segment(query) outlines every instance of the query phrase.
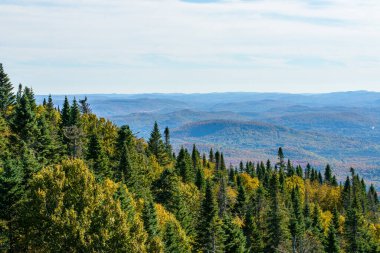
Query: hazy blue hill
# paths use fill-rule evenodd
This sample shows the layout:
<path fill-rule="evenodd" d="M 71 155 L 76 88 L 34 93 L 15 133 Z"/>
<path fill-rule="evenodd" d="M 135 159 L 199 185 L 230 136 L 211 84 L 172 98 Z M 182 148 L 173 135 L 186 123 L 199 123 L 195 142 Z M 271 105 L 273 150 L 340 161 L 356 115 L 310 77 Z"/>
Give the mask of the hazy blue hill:
<path fill-rule="evenodd" d="M 177 148 L 183 145 L 190 146 L 194 143 L 198 143 L 206 151 L 213 142 L 216 148 L 224 149 L 228 161 L 236 162 L 242 159 L 265 159 L 274 155 L 278 146 L 285 146 L 287 155 L 301 163 L 307 160 L 321 166 L 328 161 L 333 161 L 337 168 L 337 172 L 346 172 L 348 167 L 352 166 L 360 169 L 375 181 L 380 181 L 380 153 L 379 149 L 380 137 L 380 93 L 362 91 L 319 94 L 297 94 L 240 92 L 197 94 L 154 94 L 86 94 L 93 112 L 102 117 L 108 118 L 119 125 L 128 124 L 137 136 L 147 138 L 150 133 L 154 120 L 158 122 L 162 130 L 167 125 L 172 131 L 174 136 L 172 143 Z M 54 95 L 53 99 L 56 105 L 62 106 L 64 95 Z M 69 95 L 70 101 L 75 97 L 81 100 L 85 95 Z M 37 96 L 37 101 L 41 103 L 46 96 Z"/>
<path fill-rule="evenodd" d="M 231 112 L 217 112 L 195 111 L 188 109 L 181 110 L 167 113 L 132 113 L 127 115 L 113 116 L 112 120 L 119 125 L 124 124 L 129 124 L 132 130 L 139 131 L 139 136 L 146 138 L 148 138 L 154 121 L 157 121 L 159 125 L 163 127 L 168 126 L 172 129 L 174 129 L 188 123 L 205 120 L 220 119 L 232 119 L 247 120 L 250 118 Z"/>

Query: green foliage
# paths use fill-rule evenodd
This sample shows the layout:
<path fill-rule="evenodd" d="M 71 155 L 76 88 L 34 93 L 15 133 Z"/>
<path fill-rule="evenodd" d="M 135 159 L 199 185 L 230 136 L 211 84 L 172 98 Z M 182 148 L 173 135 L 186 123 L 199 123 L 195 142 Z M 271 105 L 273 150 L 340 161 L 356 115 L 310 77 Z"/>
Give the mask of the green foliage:
<path fill-rule="evenodd" d="M 15 96 L 13 93 L 13 86 L 7 74 L 4 71 L 3 66 L 0 62 L 0 114 L 6 115 L 9 108 L 10 107 L 15 104 Z"/>
<path fill-rule="evenodd" d="M 66 97 L 61 111 L 56 109 L 50 95 L 43 104 L 37 106 L 32 89 L 20 86 L 15 98 L 1 87 L 9 87 L 10 81 L 1 68 L 0 74 L 0 96 L 8 97 L 0 109 L 0 252 L 215 252 L 378 252 L 380 246 L 379 201 L 374 185 L 367 188 L 363 179 L 352 169 L 343 186 L 339 187 L 331 168 L 328 164 L 323 175 L 309 164 L 304 171 L 301 166 L 285 160 L 282 148 L 278 149 L 278 161 L 241 162 L 236 168 L 231 164 L 227 170 L 222 152 L 210 150 L 209 159 L 193 145 L 191 154 L 183 147 L 175 154 L 170 143 L 170 131 L 166 127 L 164 142 L 156 122 L 148 142 L 135 137 L 127 125 L 119 127 L 111 122 L 92 114 L 86 98 L 70 103 Z"/>
<path fill-rule="evenodd" d="M 78 160 L 63 161 L 62 166 L 50 167 L 42 170 L 34 176 L 30 184 L 30 188 L 26 196 L 20 204 L 16 221 L 21 231 L 29 231 L 25 237 L 19 238 L 15 246 L 15 251 L 24 251 L 28 249 L 34 251 L 72 252 L 81 251 L 112 251 L 112 249 L 124 249 L 128 252 L 138 250 L 145 251 L 144 242 L 145 238 L 141 223 L 135 219 L 130 219 L 125 211 L 121 207 L 120 202 L 113 197 L 119 186 L 110 181 L 105 181 L 103 185 L 97 184 L 94 177 L 82 161 Z M 137 230 L 132 228 L 141 227 Z"/>
<path fill-rule="evenodd" d="M 162 140 L 161 135 L 157 122 L 155 122 L 154 127 L 151 133 L 148 143 L 148 149 L 150 153 L 154 155 L 159 163 L 159 164 L 163 166 L 168 164 L 168 155 L 165 146 L 164 142 Z"/>

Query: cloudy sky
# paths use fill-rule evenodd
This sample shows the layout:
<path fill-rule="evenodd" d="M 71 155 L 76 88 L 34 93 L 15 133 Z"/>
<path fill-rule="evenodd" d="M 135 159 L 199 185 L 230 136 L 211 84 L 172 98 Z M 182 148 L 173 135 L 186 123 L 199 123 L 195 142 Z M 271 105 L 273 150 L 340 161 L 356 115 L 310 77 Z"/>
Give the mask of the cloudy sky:
<path fill-rule="evenodd" d="M 38 94 L 99 93 L 185 92 L 256 91 L 275 91 L 296 93 L 353 90 L 380 90 L 380 0 L 193 0 L 0 0 L 0 59 L 14 84 L 22 83 L 33 87 Z"/>

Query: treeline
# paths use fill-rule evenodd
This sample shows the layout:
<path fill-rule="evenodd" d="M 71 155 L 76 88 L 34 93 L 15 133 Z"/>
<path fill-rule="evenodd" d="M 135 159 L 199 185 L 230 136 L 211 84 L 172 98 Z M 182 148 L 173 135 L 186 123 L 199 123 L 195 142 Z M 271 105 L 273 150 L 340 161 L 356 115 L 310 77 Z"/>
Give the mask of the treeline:
<path fill-rule="evenodd" d="M 61 108 L 54 104 L 50 96 L 41 104 L 37 106 L 32 89 L 20 85 L 16 94 L 8 77 L 0 64 L 0 250 L 6 252 L 242 252 L 380 252 L 379 200 L 374 186 L 367 187 L 363 179 L 351 168 L 351 174 L 343 184 L 338 183 L 329 164 L 322 173 L 308 165 L 305 169 L 285 159 L 280 147 L 277 162 L 241 162 L 236 168 L 225 164 L 223 153 L 211 149 L 208 154 L 201 154 L 194 144 L 191 151 L 183 148 L 175 154 L 170 143 L 170 131 L 166 127 L 162 137 L 158 124 L 154 125 L 151 136 L 147 142 L 136 137 L 127 125 L 118 127 L 111 122 L 92 114 L 87 99 L 70 101 L 66 98 Z"/>

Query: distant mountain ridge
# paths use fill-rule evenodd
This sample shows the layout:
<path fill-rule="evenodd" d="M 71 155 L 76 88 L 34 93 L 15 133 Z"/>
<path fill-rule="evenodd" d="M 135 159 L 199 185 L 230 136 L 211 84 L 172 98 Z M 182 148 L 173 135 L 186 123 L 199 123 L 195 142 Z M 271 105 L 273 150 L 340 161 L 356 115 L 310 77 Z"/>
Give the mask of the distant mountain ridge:
<path fill-rule="evenodd" d="M 177 149 L 184 145 L 190 148 L 193 143 L 199 143 L 205 151 L 213 145 L 217 149 L 223 149 L 227 160 L 234 163 L 244 160 L 268 157 L 275 153 L 277 146 L 290 146 L 285 151 L 290 158 L 297 158 L 299 163 L 308 160 L 321 167 L 327 160 L 334 161 L 337 172 L 346 172 L 349 166 L 355 167 L 380 186 L 380 147 L 380 92 L 354 91 L 319 94 L 254 93 L 250 92 L 238 92 L 195 94 L 106 94 L 87 95 L 91 108 L 97 115 L 109 119 L 118 125 L 128 124 L 139 137 L 148 138 L 155 120 L 163 127 L 168 126 L 172 131 L 173 138 L 172 144 Z M 62 106 L 64 95 L 53 96 L 56 105 Z M 48 96 L 36 96 L 38 102 L 42 103 L 43 98 Z M 85 95 L 74 95 L 77 99 L 82 99 Z M 74 96 L 70 95 L 68 99 L 72 100 Z"/>

